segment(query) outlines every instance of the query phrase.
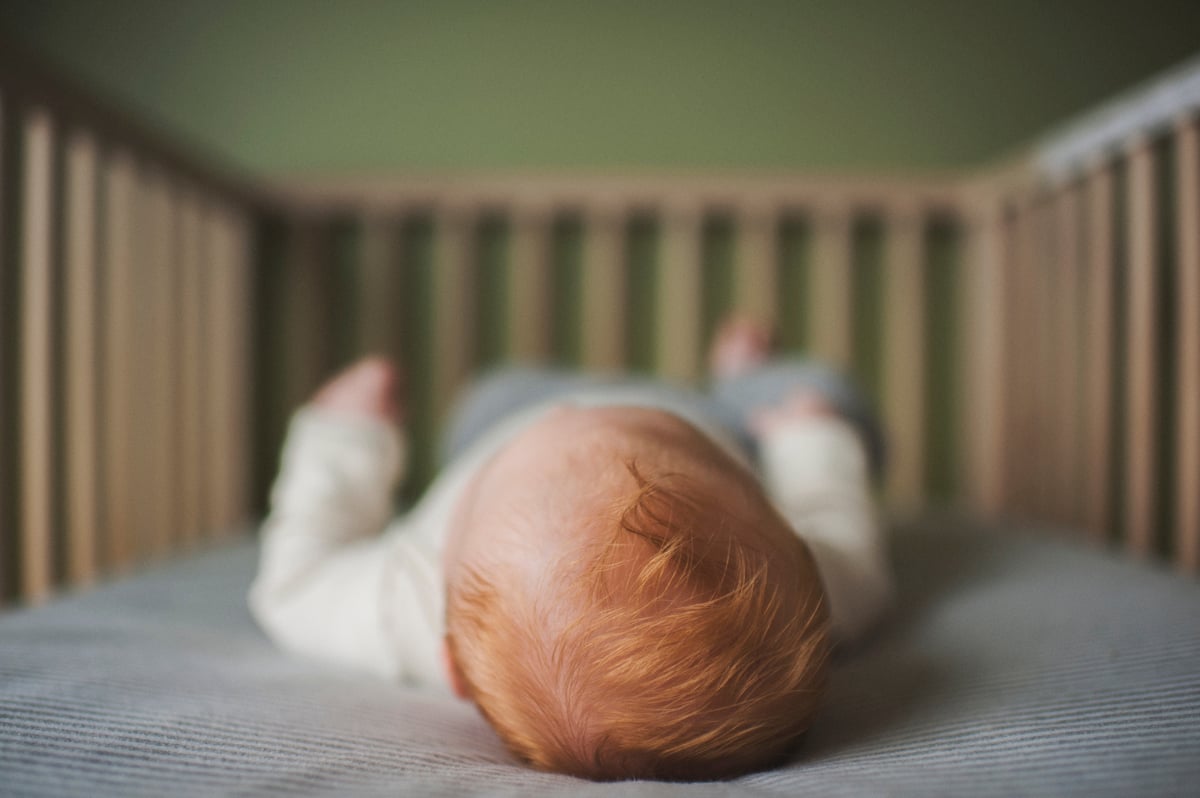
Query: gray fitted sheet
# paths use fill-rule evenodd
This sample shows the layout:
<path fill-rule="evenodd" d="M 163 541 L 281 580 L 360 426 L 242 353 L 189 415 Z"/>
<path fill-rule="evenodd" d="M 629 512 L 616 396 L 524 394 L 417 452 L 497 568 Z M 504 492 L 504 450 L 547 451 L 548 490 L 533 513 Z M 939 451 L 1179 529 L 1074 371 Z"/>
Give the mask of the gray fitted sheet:
<path fill-rule="evenodd" d="M 1163 570 L 1043 536 L 990 530 L 942 520 L 898 531 L 893 546 L 902 598 L 893 617 L 869 643 L 840 655 L 825 708 L 796 760 L 782 768 L 729 782 L 694 785 L 641 783 L 595 784 L 529 770 L 514 762 L 469 706 L 278 654 L 254 626 L 243 604 L 254 567 L 255 549 L 249 540 L 199 554 L 39 608 L 0 615 L 0 794 L 53 796 L 262 794 L 469 795 L 963 795 L 1196 795 L 1200 790 L 1200 585 Z"/>

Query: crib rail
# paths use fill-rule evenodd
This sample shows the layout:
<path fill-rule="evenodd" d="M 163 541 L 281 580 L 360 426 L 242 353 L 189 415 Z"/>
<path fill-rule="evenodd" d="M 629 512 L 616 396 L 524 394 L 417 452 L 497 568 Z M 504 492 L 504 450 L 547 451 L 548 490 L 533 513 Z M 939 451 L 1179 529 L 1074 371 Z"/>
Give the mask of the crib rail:
<path fill-rule="evenodd" d="M 818 357 L 846 369 L 876 399 L 892 442 L 886 501 L 898 514 L 949 506 L 987 515 L 1047 521 L 1200 571 L 1200 62 L 1193 62 L 983 173 L 893 178 L 741 175 L 415 177 L 245 181 L 206 163 L 4 47 L 0 57 L 0 602 L 29 601 L 227 533 L 262 507 L 288 413 L 332 371 L 365 351 L 392 354 L 408 371 L 416 464 L 406 489 L 412 498 L 434 473 L 436 431 L 457 389 L 478 370 L 509 361 L 548 362 L 603 370 L 634 369 L 688 382 L 703 380 L 705 349 L 720 317 L 736 311 L 776 324 L 784 350 Z"/>
<path fill-rule="evenodd" d="M 734 310 L 780 324 L 787 344 L 845 368 L 880 393 L 883 413 L 896 441 L 888 493 L 895 507 L 915 510 L 941 489 L 941 499 L 952 499 L 956 488 L 930 484 L 967 467 L 969 435 L 935 429 L 928 419 L 935 392 L 941 408 L 957 409 L 959 396 L 926 358 L 930 345 L 930 281 L 953 288 L 963 202 L 957 181 L 949 179 L 725 178 L 563 177 L 290 182 L 276 192 L 302 210 L 304 221 L 278 231 L 282 263 L 264 297 L 282 297 L 301 271 L 304 294 L 282 298 L 283 341 L 301 341 L 308 358 L 267 383 L 291 387 L 276 403 L 283 407 L 302 398 L 329 369 L 365 350 L 382 348 L 418 370 L 415 430 L 436 428 L 442 412 L 468 376 L 499 361 L 548 361 L 599 369 L 637 369 L 692 383 L 704 375 L 703 356 L 718 317 Z M 941 306 L 954 338 L 939 349 L 941 359 L 967 357 L 965 324 Z M 418 486 L 431 468 L 430 437 L 418 440 Z"/>
<path fill-rule="evenodd" d="M 0 48 L 0 404 L 0 601 L 39 601 L 62 585 L 79 585 L 233 529 L 248 517 L 248 353 L 254 195 L 246 186 L 213 169 L 30 62 L 13 47 Z"/>
<path fill-rule="evenodd" d="M 987 214 L 979 265 L 1004 309 L 992 379 L 1004 399 L 991 434 L 998 467 L 990 478 L 989 504 L 1024 516 L 1049 519 L 1087 532 L 1099 542 L 1119 541 L 1136 555 L 1166 555 L 1187 571 L 1200 571 L 1200 125 L 1200 59 L 1195 59 L 1160 79 L 1123 97 L 1042 142 L 1015 170 L 988 176 L 973 187 Z"/>

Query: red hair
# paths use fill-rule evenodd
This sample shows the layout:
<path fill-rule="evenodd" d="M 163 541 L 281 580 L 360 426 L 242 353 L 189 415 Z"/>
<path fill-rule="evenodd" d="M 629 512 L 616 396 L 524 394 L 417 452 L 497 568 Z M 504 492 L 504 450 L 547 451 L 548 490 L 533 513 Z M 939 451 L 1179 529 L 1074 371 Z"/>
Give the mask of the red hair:
<path fill-rule="evenodd" d="M 710 501 L 698 486 L 674 474 L 649 481 L 630 463 L 637 490 L 615 514 L 611 535 L 588 554 L 581 575 L 554 573 L 563 590 L 531 597 L 501 593 L 486 573 L 473 568 L 449 590 L 447 616 L 448 642 L 473 700 L 513 753 L 536 767 L 599 780 L 643 778 L 708 780 L 765 768 L 789 755 L 807 728 L 825 682 L 829 649 L 828 613 L 815 565 L 805 546 L 789 530 L 785 539 L 796 544 L 786 552 L 761 550 L 724 531 L 732 523 L 785 524 L 763 499 L 761 517 L 740 518 Z M 575 617 L 555 634 L 547 634 L 551 612 L 567 607 Z"/>

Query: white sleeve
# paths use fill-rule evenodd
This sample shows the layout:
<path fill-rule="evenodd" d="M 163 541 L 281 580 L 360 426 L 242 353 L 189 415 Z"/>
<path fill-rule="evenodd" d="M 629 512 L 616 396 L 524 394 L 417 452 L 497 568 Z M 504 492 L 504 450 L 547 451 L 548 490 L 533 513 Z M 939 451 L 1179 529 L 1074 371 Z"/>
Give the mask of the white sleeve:
<path fill-rule="evenodd" d="M 260 625 L 278 645 L 290 651 L 336 663 L 366 669 L 388 678 L 401 678 L 403 668 L 385 612 L 385 595 L 395 595 L 397 574 L 388 554 L 399 554 L 396 545 L 380 535 L 391 514 L 391 493 L 404 465 L 404 444 L 396 428 L 382 421 L 341 415 L 307 406 L 293 417 L 284 449 L 281 470 L 272 491 L 270 512 L 262 527 L 262 548 L 258 575 L 250 591 L 249 606 Z"/>
<path fill-rule="evenodd" d="M 866 632 L 886 610 L 892 599 L 892 579 L 882 530 L 871 495 L 865 450 L 856 432 L 844 420 L 830 416 L 810 416 L 779 425 L 760 440 L 760 453 L 766 490 L 790 524 L 809 547 L 817 563 L 829 600 L 834 631 L 841 640 L 850 641 Z"/>

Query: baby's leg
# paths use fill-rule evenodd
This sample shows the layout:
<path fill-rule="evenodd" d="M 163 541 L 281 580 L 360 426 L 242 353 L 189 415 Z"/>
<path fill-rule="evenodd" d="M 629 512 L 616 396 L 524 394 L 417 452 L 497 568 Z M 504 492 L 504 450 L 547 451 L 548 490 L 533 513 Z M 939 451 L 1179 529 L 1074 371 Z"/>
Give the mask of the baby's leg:
<path fill-rule="evenodd" d="M 526 408 L 593 384 L 597 380 L 577 373 L 545 368 L 509 367 L 483 376 L 465 390 L 454 406 L 447 423 L 440 454 L 442 466 L 451 462 L 498 422 Z"/>
<path fill-rule="evenodd" d="M 778 407 L 797 396 L 808 395 L 822 400 L 851 425 L 861 438 L 867 454 L 872 477 L 881 479 L 886 463 L 886 443 L 877 415 L 870 403 L 849 377 L 822 363 L 807 359 L 778 357 L 774 351 L 774 336 L 762 325 L 743 319 L 732 319 L 723 324 L 714 340 L 710 354 L 711 390 L 713 397 L 733 411 L 749 429 L 749 423 L 759 412 Z"/>
<path fill-rule="evenodd" d="M 871 493 L 871 474 L 881 475 L 883 464 L 883 442 L 878 423 L 867 402 L 848 380 L 827 367 L 807 361 L 771 361 L 769 349 L 770 337 L 745 321 L 724 326 L 713 345 L 714 396 L 733 409 L 756 440 L 765 489 L 800 537 L 805 540 L 817 561 L 829 598 L 835 630 L 844 641 L 858 637 L 874 624 L 890 602 L 892 582 L 884 538 Z"/>

